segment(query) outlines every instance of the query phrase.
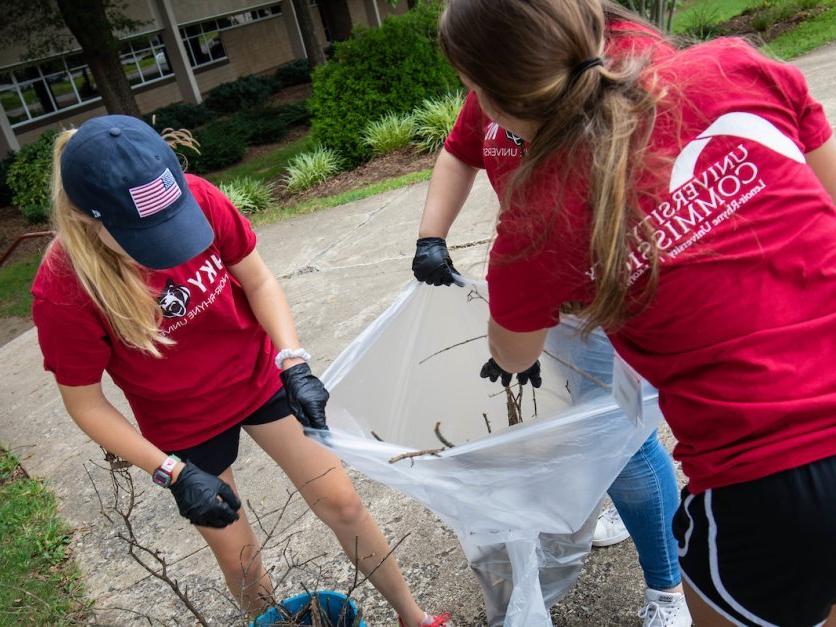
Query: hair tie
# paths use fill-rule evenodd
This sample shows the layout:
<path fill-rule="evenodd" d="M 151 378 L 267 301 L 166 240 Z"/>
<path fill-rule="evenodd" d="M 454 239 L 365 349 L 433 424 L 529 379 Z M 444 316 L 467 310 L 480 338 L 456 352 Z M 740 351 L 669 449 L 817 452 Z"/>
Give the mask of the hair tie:
<path fill-rule="evenodd" d="M 578 64 L 572 71 L 569 82 L 567 86 L 567 90 L 570 89 L 585 72 L 590 69 L 597 66 L 604 66 L 604 59 L 600 57 L 593 57 L 595 58 L 590 58 Z"/>

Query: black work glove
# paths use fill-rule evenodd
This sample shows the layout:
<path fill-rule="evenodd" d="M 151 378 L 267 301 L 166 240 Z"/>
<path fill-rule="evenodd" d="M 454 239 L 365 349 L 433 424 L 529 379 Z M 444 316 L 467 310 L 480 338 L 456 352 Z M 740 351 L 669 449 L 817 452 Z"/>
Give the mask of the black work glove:
<path fill-rule="evenodd" d="M 444 285 L 448 286 L 454 283 L 462 287 L 464 283 L 454 276 L 459 274 L 453 265 L 444 239 L 437 237 L 425 237 L 417 240 L 416 251 L 412 265 L 414 276 L 418 281 L 437 286 Z"/>
<path fill-rule="evenodd" d="M 500 378 L 503 387 L 508 387 L 512 382 L 513 374 L 506 371 L 499 366 L 493 358 L 490 358 L 483 366 L 480 372 L 480 377 L 490 379 L 491 382 L 495 382 Z M 535 388 L 540 388 L 542 384 L 542 380 L 540 372 L 540 365 L 538 359 L 531 367 L 524 371 L 517 374 L 517 381 L 522 385 L 529 383 Z"/>
<path fill-rule="evenodd" d="M 327 429 L 325 407 L 330 395 L 319 379 L 312 374 L 307 363 L 300 363 L 282 371 L 280 375 L 285 387 L 291 411 L 303 426 L 318 429 Z"/>
<path fill-rule="evenodd" d="M 202 470 L 190 462 L 186 462 L 177 479 L 170 487 L 178 506 L 180 514 L 196 525 L 218 528 L 225 527 L 239 518 L 237 511 L 241 506 L 241 502 L 230 486 L 217 477 Z"/>

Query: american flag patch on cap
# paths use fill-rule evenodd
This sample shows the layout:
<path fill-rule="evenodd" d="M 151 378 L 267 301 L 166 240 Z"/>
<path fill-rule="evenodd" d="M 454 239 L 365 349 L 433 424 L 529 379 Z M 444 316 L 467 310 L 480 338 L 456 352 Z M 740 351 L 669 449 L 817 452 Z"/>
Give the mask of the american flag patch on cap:
<path fill-rule="evenodd" d="M 140 217 L 144 218 L 155 214 L 169 206 L 181 196 L 181 190 L 170 170 L 166 168 L 162 174 L 152 181 L 141 186 L 130 188 L 129 192 Z"/>

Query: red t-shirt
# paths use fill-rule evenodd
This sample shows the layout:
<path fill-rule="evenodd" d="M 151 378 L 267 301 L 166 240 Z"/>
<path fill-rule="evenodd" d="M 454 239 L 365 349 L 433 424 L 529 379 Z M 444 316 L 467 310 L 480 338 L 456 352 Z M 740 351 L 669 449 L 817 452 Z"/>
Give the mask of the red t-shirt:
<path fill-rule="evenodd" d="M 811 98 L 803 75 L 795 67 L 766 59 L 740 40 L 718 40 L 671 54 L 658 66 L 661 79 L 688 104 L 670 113 L 663 106 L 650 140 L 650 153 L 671 157 L 660 176 L 641 177 L 649 200 L 643 208 L 662 256 L 658 289 L 651 304 L 610 337 L 619 354 L 660 391 L 660 406 L 679 442 L 674 452 L 689 479 L 691 492 L 752 480 L 836 454 L 836 205 L 803 158 L 833 135 L 820 105 Z M 588 302 L 594 292 L 588 247 L 590 217 L 584 177 L 567 177 L 567 189 L 556 190 L 557 179 L 547 174 L 571 168 L 571 159 L 554 159 L 530 189 L 528 204 L 502 213 L 488 271 L 491 315 L 501 326 L 520 333 L 555 326 L 560 305 L 568 301 Z M 524 145 L 487 119 L 471 93 L 445 148 L 465 163 L 485 168 L 499 194 L 505 177 L 519 165 Z M 542 245 L 531 251 L 531 225 L 555 209 L 559 197 L 559 216 Z M 640 285 L 645 278 L 647 243 L 638 242 L 630 258 L 631 279 Z"/>
<path fill-rule="evenodd" d="M 188 187 L 203 210 L 216 236 L 209 249 L 182 265 L 166 270 L 148 271 L 147 280 L 163 309 L 162 333 L 177 342 L 172 347 L 161 347 L 161 360 L 124 345 L 114 333 L 107 320 L 81 286 L 58 239 L 50 249 L 33 282 L 33 314 L 46 370 L 53 372 L 58 383 L 69 386 L 97 384 L 106 370 L 126 395 L 143 435 L 158 447 L 169 452 L 202 443 L 245 418 L 281 388 L 279 373 L 274 366 L 275 348 L 255 317 L 240 285 L 227 269 L 254 251 L 256 237 L 248 222 L 217 188 L 199 177 L 187 175 Z"/>

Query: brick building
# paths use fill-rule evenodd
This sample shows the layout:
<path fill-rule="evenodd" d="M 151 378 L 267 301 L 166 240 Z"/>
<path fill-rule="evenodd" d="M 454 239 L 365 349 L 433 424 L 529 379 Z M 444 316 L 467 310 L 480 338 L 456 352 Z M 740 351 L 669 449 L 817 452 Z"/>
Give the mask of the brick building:
<path fill-rule="evenodd" d="M 140 111 L 145 113 L 174 102 L 201 102 L 203 94 L 219 84 L 250 74 L 268 73 L 283 63 L 306 56 L 293 4 L 290 0 L 268 2 L 253 0 L 128 0 L 127 14 L 143 24 L 139 31 L 122 38 L 122 66 L 132 86 Z M 22 50 L 12 48 L 0 49 L 0 156 L 33 141 L 46 129 L 76 126 L 88 118 L 105 113 L 91 74 L 77 47 L 51 57 L 25 61 Z M 377 26 L 388 14 L 406 11 L 405 0 L 393 9 L 387 0 L 347 0 L 353 23 Z M 322 44 L 328 39 L 318 7 L 313 0 L 309 7 Z"/>

